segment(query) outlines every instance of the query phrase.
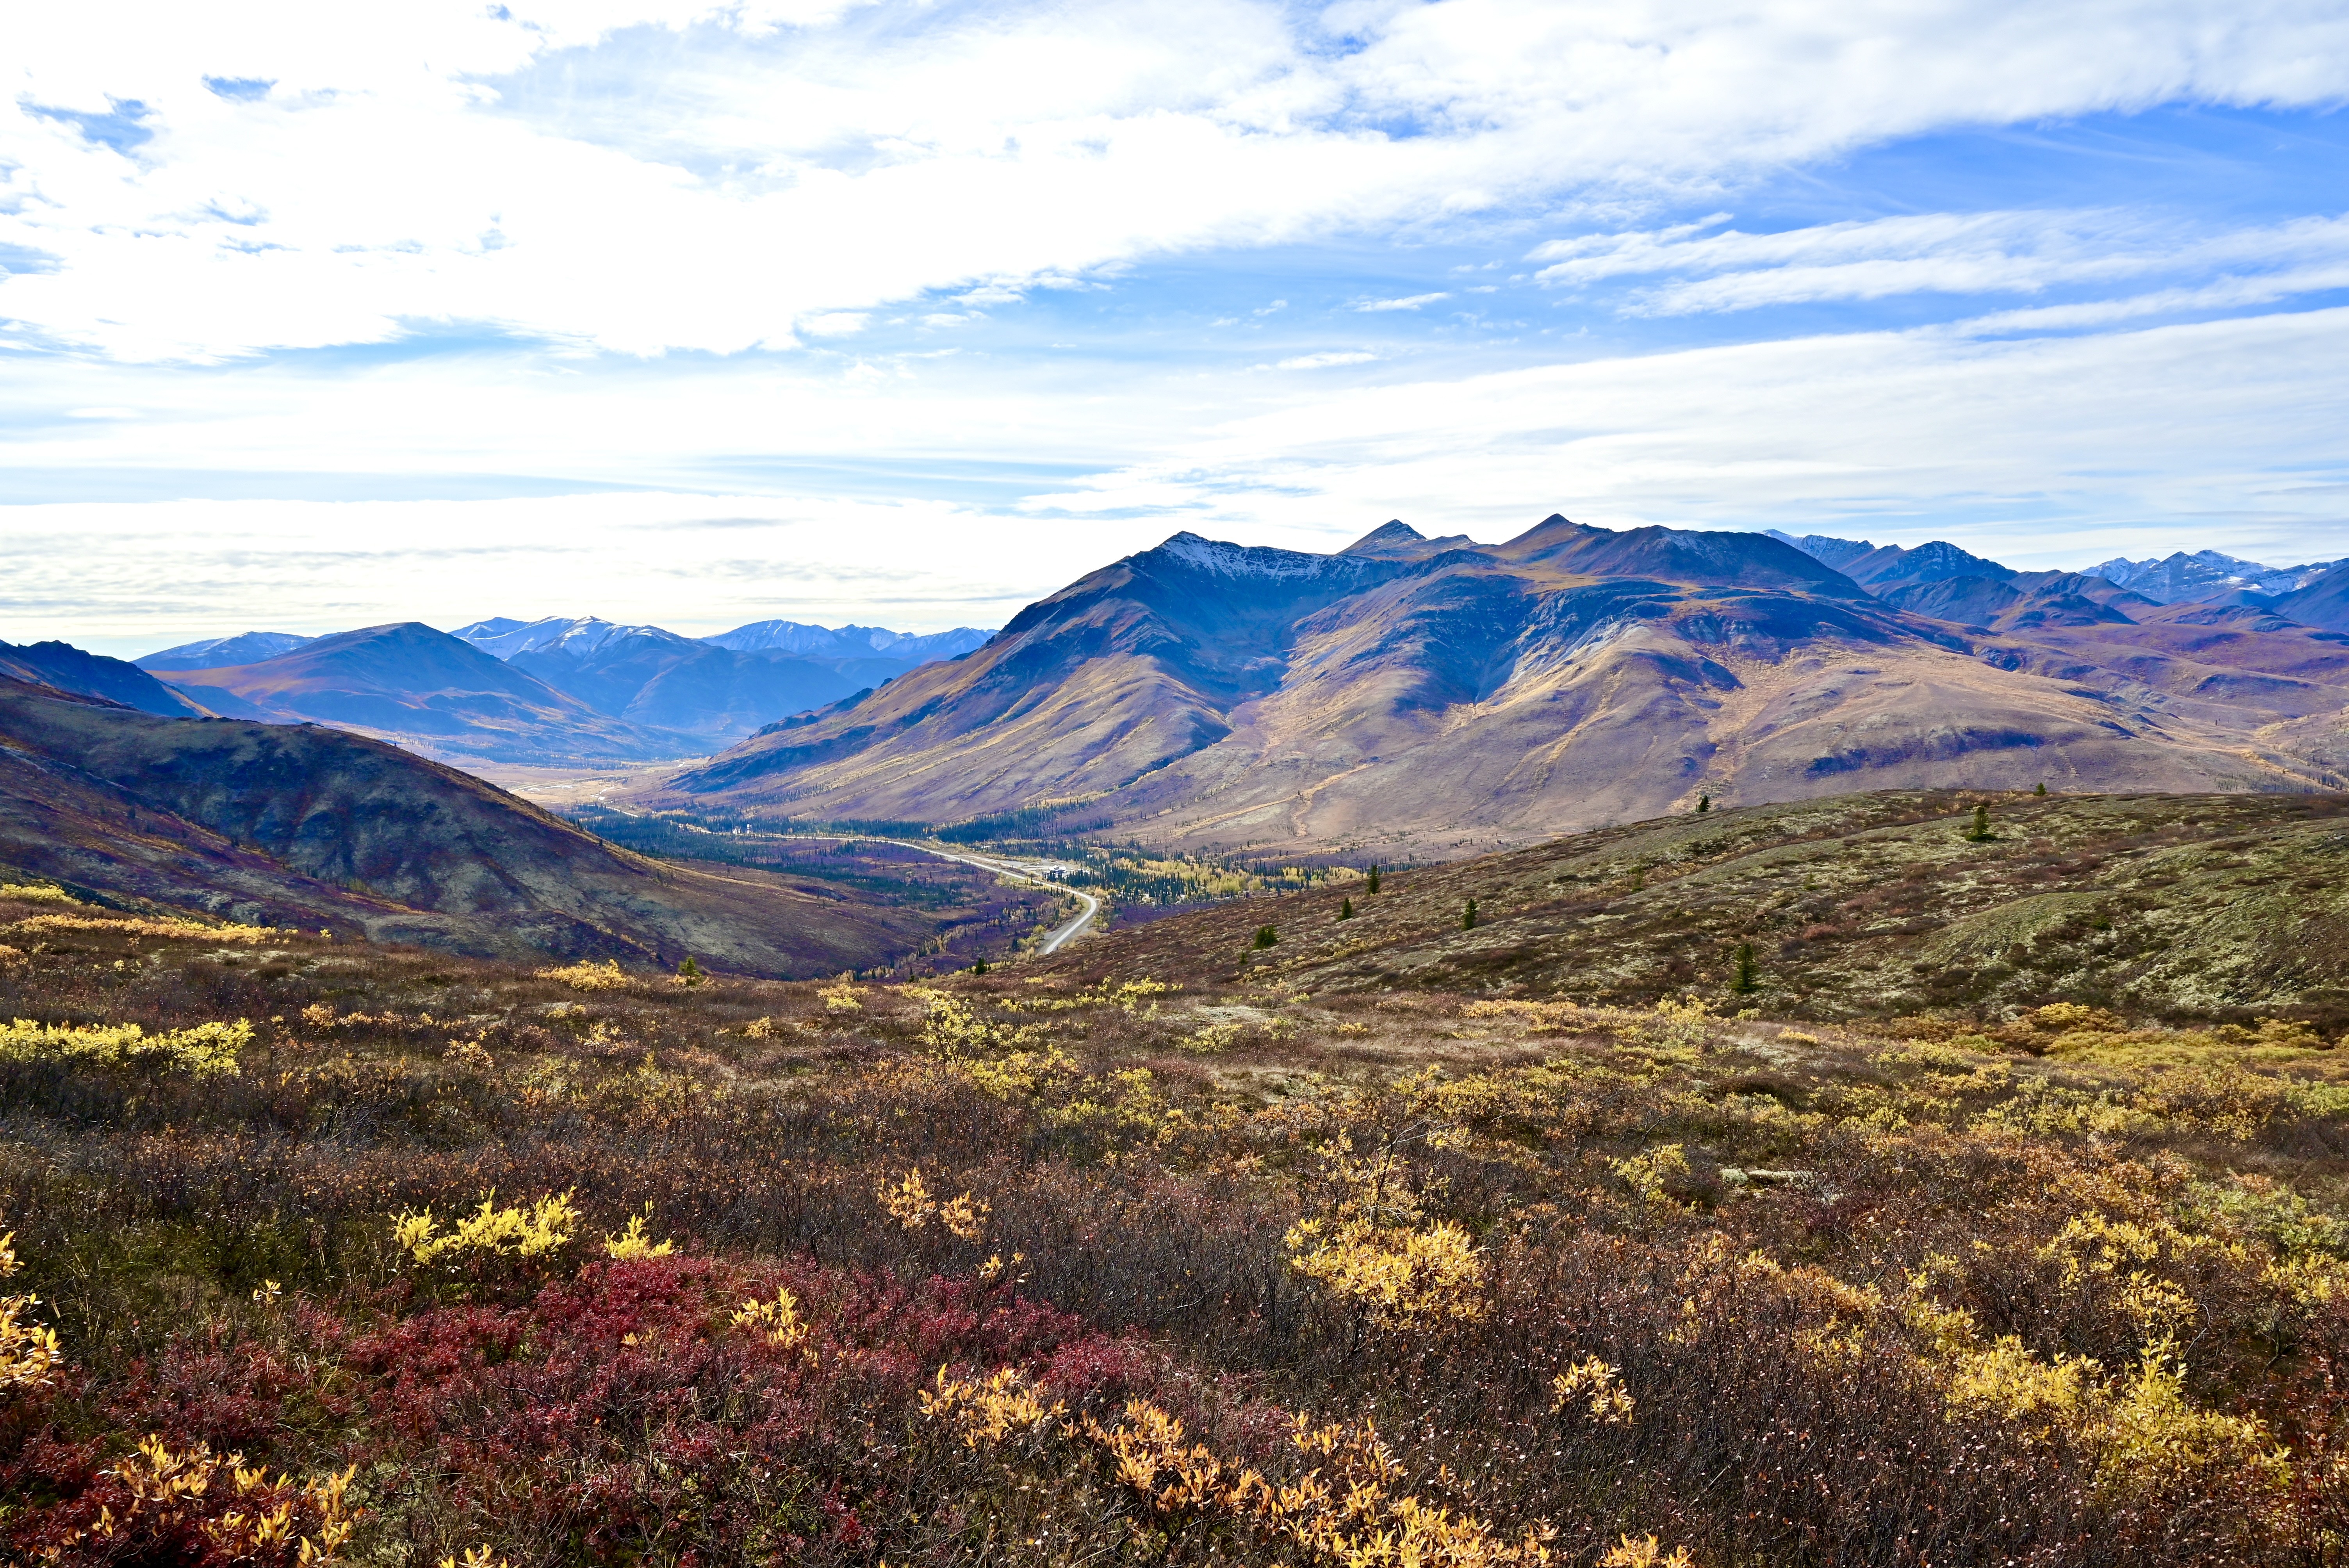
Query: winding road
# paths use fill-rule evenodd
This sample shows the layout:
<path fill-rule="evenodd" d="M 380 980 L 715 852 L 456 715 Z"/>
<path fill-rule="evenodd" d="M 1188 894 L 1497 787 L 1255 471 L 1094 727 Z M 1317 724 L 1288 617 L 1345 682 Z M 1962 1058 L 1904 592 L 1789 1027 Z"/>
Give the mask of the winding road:
<path fill-rule="evenodd" d="M 1071 893 L 1083 906 L 1076 916 L 1047 934 L 1038 946 L 1038 956 L 1050 956 L 1088 929 L 1101 910 L 1101 900 L 1093 894 L 1053 882 L 1045 872 L 1055 870 L 1078 869 L 1062 862 L 1047 861 L 1023 861 L 1000 857 L 955 852 L 907 840 L 849 834 L 755 834 L 770 841 L 797 840 L 895 844 L 994 872 L 999 875 Z M 592 802 L 625 815 L 640 817 L 646 814 L 611 802 L 600 793 Z M 709 833 L 709 830 L 681 822 L 675 825 L 688 831 Z"/>

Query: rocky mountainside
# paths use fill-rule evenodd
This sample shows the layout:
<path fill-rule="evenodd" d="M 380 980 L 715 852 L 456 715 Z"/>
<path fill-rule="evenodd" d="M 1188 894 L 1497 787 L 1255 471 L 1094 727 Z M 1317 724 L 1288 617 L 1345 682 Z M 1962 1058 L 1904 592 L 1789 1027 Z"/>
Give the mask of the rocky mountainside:
<path fill-rule="evenodd" d="M 1723 1011 L 1755 1006 L 1773 1016 L 1842 1018 L 1940 1011 L 1994 1019 L 2058 1001 L 2179 1019 L 2250 1021 L 2257 1010 L 2337 1024 L 2349 1018 L 2349 799 L 2337 795 L 1971 796 L 1955 792 L 1885 791 L 1665 818 L 1433 868 L 1384 872 L 1378 895 L 1361 881 L 1311 892 L 1237 902 L 1118 932 L 1074 950 L 1054 968 L 1206 983 L 1246 975 L 1318 995 L 1408 986 L 1634 1006 L 1694 994 Z M 1991 838 L 1972 838 L 1975 805 L 1988 806 Z M 1739 991 L 1739 946 L 1750 947 L 1749 990 Z M 1257 949 L 1255 934 L 1269 925 L 1274 944 Z"/>
<path fill-rule="evenodd" d="M 1442 856 L 1692 808 L 1701 795 L 1734 804 L 1815 797 L 1866 786 L 2283 791 L 2339 788 L 2349 767 L 2349 639 L 2240 606 L 2157 605 L 2083 573 L 2014 573 L 1948 547 L 1868 552 L 1883 598 L 1806 551 L 1765 535 L 1590 528 L 1556 517 L 1498 546 L 1427 540 L 1393 522 L 1333 556 L 1242 547 L 1185 534 L 1096 572 L 1025 610 L 981 651 L 783 723 L 671 779 L 654 799 L 805 819 L 897 819 L 954 823 L 1042 810 L 1064 827 L 1214 850 Z"/>
<path fill-rule="evenodd" d="M 992 634 L 968 626 L 934 634 L 905 634 L 885 628 L 851 625 L 831 628 L 781 620 L 770 620 L 751 624 L 702 640 L 719 646 L 747 653 L 786 654 L 822 659 L 885 658 L 908 665 L 957 657 L 983 645 Z"/>
<path fill-rule="evenodd" d="M 444 754 L 523 763 L 641 759 L 689 755 L 700 748 L 692 738 L 613 718 L 518 667 L 419 623 L 398 623 L 318 638 L 260 662 L 236 667 L 172 671 L 171 685 L 216 714 L 277 723 L 316 722 L 409 741 Z"/>
<path fill-rule="evenodd" d="M 928 924 L 912 911 L 872 908 L 823 883 L 744 869 L 718 871 L 646 861 L 476 779 L 363 736 L 327 727 L 164 718 L 0 676 L 0 864 L 119 903 L 191 909 L 254 923 L 321 928 L 486 955 L 614 958 L 673 965 L 690 954 L 711 967 L 772 977 L 824 975 L 886 961 L 926 938 Z"/>
<path fill-rule="evenodd" d="M 2119 557 L 2093 567 L 2090 572 L 2157 603 L 2167 603 L 2181 601 L 2226 602 L 2244 593 L 2273 599 L 2292 593 L 2324 573 L 2333 563 L 2313 563 L 2283 568 L 2271 567 L 2210 550 L 2134 562 Z"/>

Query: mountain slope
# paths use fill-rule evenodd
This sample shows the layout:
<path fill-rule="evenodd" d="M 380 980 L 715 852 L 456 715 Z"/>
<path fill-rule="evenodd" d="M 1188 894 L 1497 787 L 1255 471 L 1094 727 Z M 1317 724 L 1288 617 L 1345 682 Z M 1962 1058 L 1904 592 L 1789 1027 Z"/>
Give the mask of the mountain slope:
<path fill-rule="evenodd" d="M 306 719 L 414 741 L 448 752 L 518 762 L 589 758 L 636 759 L 678 755 L 695 749 L 690 740 L 612 719 L 516 667 L 419 623 L 399 623 L 322 637 L 266 660 L 241 666 L 176 672 L 171 684 L 210 707 L 223 694 L 241 706 L 240 715 L 289 723 Z"/>
<path fill-rule="evenodd" d="M 150 901 L 264 923 L 357 929 L 378 940 L 419 942 L 480 954 L 615 957 L 671 965 L 688 954 L 729 971 L 802 976 L 869 965 L 920 943 L 926 924 L 912 913 L 863 906 L 822 885 L 749 871 L 715 872 L 643 860 L 474 778 L 372 739 L 331 727 L 162 718 L 11 680 L 0 680 L 0 863 L 120 900 Z"/>
<path fill-rule="evenodd" d="M 2302 587 L 2274 601 L 2273 607 L 2276 613 L 2299 622 L 2337 632 L 2349 632 L 2349 564 L 2343 564 L 2316 576 Z"/>
<path fill-rule="evenodd" d="M 980 652 L 764 731 L 647 798 L 812 819 L 889 818 L 947 823 L 1044 809 L 1069 825 L 1207 849 L 1443 853 L 1655 815 L 1709 794 L 1740 802 L 1822 795 L 1866 785 L 2255 790 L 2338 787 L 2327 731 L 2349 705 L 2349 645 L 2302 628 L 2136 624 L 2116 608 L 2124 591 L 2063 573 L 1935 580 L 2014 591 L 1996 634 L 1901 611 L 1792 546 L 1763 536 L 1590 529 L 1554 516 L 1505 545 L 1423 550 L 1396 523 L 1330 557 L 1215 544 L 1187 533 L 1095 573 L 1025 611 Z"/>
<path fill-rule="evenodd" d="M 160 672 L 229 667 L 254 663 L 274 656 L 316 640 L 311 636 L 287 633 L 251 632 L 181 645 L 145 655 L 132 662 L 144 670 Z"/>
<path fill-rule="evenodd" d="M 57 640 L 20 646 L 0 643 L 0 675 L 67 692 L 97 696 L 145 712 L 172 717 L 201 717 L 210 710 L 160 682 L 135 664 L 89 653 Z"/>

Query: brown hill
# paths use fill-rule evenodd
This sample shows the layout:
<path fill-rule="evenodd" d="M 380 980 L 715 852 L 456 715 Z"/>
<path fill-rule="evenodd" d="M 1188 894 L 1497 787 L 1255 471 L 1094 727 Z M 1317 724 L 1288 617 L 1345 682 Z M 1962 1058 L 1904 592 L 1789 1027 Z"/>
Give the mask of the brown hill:
<path fill-rule="evenodd" d="M 929 923 L 910 911 L 872 908 L 819 882 L 746 870 L 719 871 L 654 861 L 616 848 L 475 778 L 367 738 L 326 727 L 167 718 L 0 677 L 0 864 L 115 901 L 179 906 L 256 923 L 320 927 L 485 955 L 593 957 L 672 965 L 688 954 L 713 967 L 757 975 L 805 976 L 873 965 L 921 944 Z"/>
<path fill-rule="evenodd" d="M 1045 809 L 1074 827 L 1182 845 L 1270 852 L 1448 855 L 1477 844 L 1525 842 L 1692 806 L 1701 793 L 1740 803 L 1840 793 L 1859 786 L 2261 790 L 2340 787 L 2339 717 L 2349 702 L 2349 639 L 2280 622 L 2136 623 L 2119 589 L 2099 595 L 2069 573 L 2016 574 L 2022 596 L 1993 610 L 2000 632 L 1903 611 L 1784 542 L 1760 535 L 1592 529 L 1554 517 L 1505 545 L 1416 550 L 1399 523 L 1334 556 L 1245 548 L 1184 534 L 1093 573 L 1023 612 L 981 651 L 769 729 L 669 782 L 654 799 L 810 819 L 896 819 L 953 823 Z M 2178 615 L 2254 614 L 2175 605 Z"/>
<path fill-rule="evenodd" d="M 2244 1018 L 2261 1012 L 2336 1024 L 2349 1018 L 2349 799 L 2336 795 L 2000 795 L 1885 791 L 1666 818 L 1433 868 L 1385 872 L 1378 895 L 1361 882 L 1273 899 L 1243 900 L 1121 931 L 1073 947 L 1052 970 L 1209 983 L 1243 974 L 1316 994 L 1404 986 L 1634 1006 L 1693 995 L 1725 1012 L 1757 1006 L 1772 1016 L 1899 1016 L 1933 1009 L 1994 1022 L 2019 1008 L 2065 1001 L 2166 1017 Z M 1739 945 L 1752 947 L 1754 990 L 1735 990 Z M 1992 839 L 1971 840 L 1974 804 L 1989 805 Z M 1252 940 L 1268 924 L 1277 941 L 1260 951 Z M 1472 898 L 1478 923 L 1463 925 Z"/>
<path fill-rule="evenodd" d="M 171 685 L 215 712 L 284 723 L 306 719 L 418 743 L 434 751 L 516 763 L 647 759 L 689 754 L 699 748 L 689 738 L 607 717 L 527 672 L 421 624 L 401 622 L 317 638 L 276 656 L 242 666 L 173 672 Z"/>

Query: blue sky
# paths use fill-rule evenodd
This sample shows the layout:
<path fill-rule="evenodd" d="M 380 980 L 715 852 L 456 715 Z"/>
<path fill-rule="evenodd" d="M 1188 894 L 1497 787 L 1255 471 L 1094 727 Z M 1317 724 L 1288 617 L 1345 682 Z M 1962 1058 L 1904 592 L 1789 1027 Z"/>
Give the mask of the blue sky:
<path fill-rule="evenodd" d="M 222 632 L 586 612 L 705 632 L 770 615 L 924 628 L 997 624 L 1024 601 L 1173 531 L 1327 550 L 1388 519 L 1498 540 L 1557 510 L 1590 522 L 1824 531 L 1911 544 L 1940 536 L 2030 567 L 2213 546 L 2279 564 L 2349 555 L 2349 6 L 2303 4 L 1578 5 L 1505 0 L 960 5 L 843 0 L 554 0 L 490 7 L 423 3 L 355 17 L 288 5 L 58 7 L 24 21 L 0 131 L 1 639 L 55 635 L 117 653 Z"/>

